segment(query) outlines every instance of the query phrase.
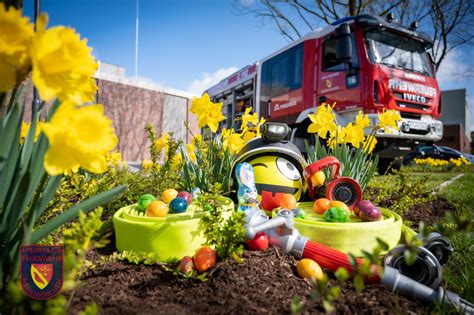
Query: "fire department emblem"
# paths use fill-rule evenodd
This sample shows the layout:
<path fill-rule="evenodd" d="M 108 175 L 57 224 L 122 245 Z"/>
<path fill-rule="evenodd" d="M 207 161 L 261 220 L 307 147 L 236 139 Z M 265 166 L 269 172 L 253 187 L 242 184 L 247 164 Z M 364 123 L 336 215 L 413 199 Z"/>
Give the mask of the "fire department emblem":
<path fill-rule="evenodd" d="M 332 81 L 328 79 L 327 78 L 326 83 L 327 88 L 331 88 L 332 86 Z"/>
<path fill-rule="evenodd" d="M 63 285 L 63 270 L 64 250 L 63 246 L 29 245 L 23 245 L 20 250 L 21 262 L 20 269 L 21 267 L 20 278 L 21 286 L 26 295 L 32 298 L 41 300 L 50 299 L 59 293 Z"/>

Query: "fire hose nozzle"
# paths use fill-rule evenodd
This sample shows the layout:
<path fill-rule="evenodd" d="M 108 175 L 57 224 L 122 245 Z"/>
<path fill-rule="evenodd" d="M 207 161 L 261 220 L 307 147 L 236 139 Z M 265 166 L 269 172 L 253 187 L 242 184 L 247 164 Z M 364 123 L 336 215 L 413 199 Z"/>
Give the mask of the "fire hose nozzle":
<path fill-rule="evenodd" d="M 456 294 L 446 290 L 441 286 L 434 289 L 420 283 L 408 277 L 401 274 L 397 269 L 386 266 L 384 269 L 384 274 L 381 280 L 381 284 L 393 291 L 427 302 L 437 302 L 441 304 L 445 303 L 453 306 L 466 314 L 474 314 L 474 305 L 471 303 L 461 298 Z"/>

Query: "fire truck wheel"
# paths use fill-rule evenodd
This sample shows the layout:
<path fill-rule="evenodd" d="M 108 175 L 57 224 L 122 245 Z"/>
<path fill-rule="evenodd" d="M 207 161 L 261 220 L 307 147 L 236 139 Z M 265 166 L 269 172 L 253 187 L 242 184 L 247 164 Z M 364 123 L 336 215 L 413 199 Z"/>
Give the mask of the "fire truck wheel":
<path fill-rule="evenodd" d="M 381 175 L 392 173 L 392 172 L 400 170 L 402 165 L 402 158 L 398 157 L 399 158 L 380 158 L 378 164 L 378 173 Z"/>

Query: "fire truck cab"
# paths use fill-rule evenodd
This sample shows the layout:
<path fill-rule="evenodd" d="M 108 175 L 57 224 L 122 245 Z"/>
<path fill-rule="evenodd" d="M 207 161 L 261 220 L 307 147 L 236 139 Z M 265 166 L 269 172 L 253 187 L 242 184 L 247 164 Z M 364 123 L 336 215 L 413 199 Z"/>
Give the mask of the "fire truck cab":
<path fill-rule="evenodd" d="M 287 123 L 292 129 L 292 140 L 304 152 L 304 140 L 311 139 L 306 129 L 310 123 L 308 116 L 322 103 L 334 104 L 339 125 L 344 125 L 353 120 L 360 110 L 369 115 L 372 124 L 377 124 L 377 114 L 386 109 L 397 110 L 403 119 L 398 132 L 388 134 L 381 131 L 377 134 L 378 142 L 376 149 L 382 165 L 387 164 L 410 150 L 419 142 L 430 143 L 442 139 L 443 125 L 438 119 L 440 115 L 440 95 L 431 58 L 427 51 L 432 47 L 432 40 L 426 35 L 373 15 L 360 15 L 339 20 L 321 30 L 316 30 L 261 60 L 238 71 L 206 91 L 214 102 L 224 102 L 224 112 L 227 116 L 226 124 L 229 129 L 248 106 L 252 106 L 258 114 L 268 120 Z"/>

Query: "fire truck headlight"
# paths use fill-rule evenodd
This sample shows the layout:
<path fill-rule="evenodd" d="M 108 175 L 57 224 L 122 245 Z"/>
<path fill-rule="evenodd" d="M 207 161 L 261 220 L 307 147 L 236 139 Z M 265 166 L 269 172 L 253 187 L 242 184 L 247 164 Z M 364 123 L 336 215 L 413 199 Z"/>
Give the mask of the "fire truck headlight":
<path fill-rule="evenodd" d="M 443 124 L 440 122 L 433 124 L 432 128 L 434 132 L 434 133 L 442 135 L 443 133 Z"/>

